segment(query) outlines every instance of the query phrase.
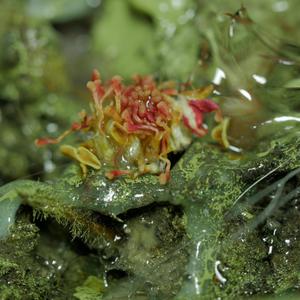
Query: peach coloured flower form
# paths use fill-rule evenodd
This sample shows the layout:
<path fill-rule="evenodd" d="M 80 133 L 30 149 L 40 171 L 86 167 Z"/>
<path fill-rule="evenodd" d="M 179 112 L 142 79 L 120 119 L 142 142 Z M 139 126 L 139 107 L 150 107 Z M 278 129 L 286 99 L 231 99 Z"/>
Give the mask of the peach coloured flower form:
<path fill-rule="evenodd" d="M 205 98 L 213 91 L 211 86 L 202 89 L 178 91 L 172 81 L 158 84 L 149 76 L 145 77 L 137 76 L 133 78 L 133 82 L 129 85 L 125 85 L 120 77 L 114 77 L 106 83 L 102 82 L 99 72 L 95 70 L 92 75 L 92 79 L 87 85 L 93 96 L 93 101 L 91 105 L 92 114 L 88 115 L 84 110 L 80 114 L 81 121 L 73 124 L 71 128 L 55 139 L 47 138 L 36 140 L 36 145 L 40 146 L 59 143 L 69 134 L 76 131 L 87 132 L 86 139 L 77 147 L 66 145 L 61 146 L 61 151 L 66 155 L 78 161 L 85 176 L 87 172 L 87 167 L 98 169 L 105 167 L 107 178 L 112 179 L 124 175 L 135 177 L 142 174 L 150 173 L 159 175 L 160 183 L 165 184 L 170 178 L 170 170 L 171 164 L 168 158 L 169 153 L 184 150 L 191 142 L 193 136 L 201 137 L 207 134 L 208 130 L 204 123 L 204 117 L 206 113 L 216 112 L 216 120 L 221 122 L 219 106 L 211 100 Z"/>

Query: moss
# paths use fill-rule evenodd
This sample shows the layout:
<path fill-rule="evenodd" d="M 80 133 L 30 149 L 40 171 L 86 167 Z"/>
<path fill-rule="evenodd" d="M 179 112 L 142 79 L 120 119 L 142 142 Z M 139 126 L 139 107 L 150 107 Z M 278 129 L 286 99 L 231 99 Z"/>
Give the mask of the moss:
<path fill-rule="evenodd" d="M 19 211 L 15 225 L 12 227 L 10 235 L 6 239 L 1 241 L 0 250 L 0 299 L 32 299 L 36 300 L 45 299 L 71 299 L 76 287 L 80 286 L 90 276 L 100 276 L 103 272 L 99 259 L 88 251 L 85 254 L 83 244 L 78 240 L 70 242 L 71 237 L 67 230 L 52 219 L 42 222 L 36 220 L 35 224 L 30 221 L 31 217 L 31 213 L 28 208 L 22 207 Z"/>
<path fill-rule="evenodd" d="M 219 251 L 218 258 L 221 263 L 221 267 L 220 271 L 226 280 L 225 285 L 218 282 L 215 284 L 214 293 L 223 299 L 230 299 L 238 297 L 248 297 L 252 295 L 258 295 L 269 294 L 280 295 L 287 294 L 298 289 L 299 283 L 299 263 L 297 254 L 299 250 L 298 222 L 299 212 L 294 207 L 284 213 L 289 215 L 289 218 L 276 216 L 276 218 L 270 219 L 261 227 L 253 231 L 244 232 L 234 238 L 231 234 L 235 232 L 242 223 L 231 224 L 226 234 L 222 239 L 222 246 Z"/>
<path fill-rule="evenodd" d="M 298 254 L 300 249 L 300 245 L 299 241 L 300 237 L 299 232 L 299 210 L 295 207 L 291 207 L 279 215 L 276 219 L 279 224 L 278 229 L 273 237 L 273 244 L 272 242 L 273 250 L 271 256 L 272 276 L 268 277 L 269 284 L 272 288 L 275 294 L 280 294 L 289 292 L 298 288 L 300 283 L 300 274 L 299 276 L 300 263 L 298 258 Z M 268 242 L 270 243 L 270 238 Z M 295 199 L 293 204 L 295 203 Z"/>
<path fill-rule="evenodd" d="M 282 142 L 270 143 L 270 151 L 263 157 L 259 149 L 241 160 L 232 160 L 216 146 L 205 143 L 195 142 L 172 170 L 172 180 L 165 186 L 157 190 L 157 178 L 153 176 L 142 176 L 135 181 L 128 179 L 121 179 L 110 182 L 100 173 L 92 173 L 84 180 L 79 180 L 75 170 L 69 172 L 66 179 L 49 184 L 27 181 L 12 183 L 1 188 L 2 199 L 7 199 L 10 194 L 21 198 L 23 202 L 31 206 L 43 216 L 53 217 L 59 222 L 70 227 L 75 237 L 82 237 L 91 246 L 104 250 L 108 257 L 118 257 L 118 262 L 111 265 L 109 261 L 103 262 L 108 268 L 125 271 L 127 276 L 110 284 L 112 288 L 119 284 L 121 289 L 116 289 L 116 293 L 129 286 L 148 294 L 151 289 L 151 295 L 161 295 L 168 297 L 173 294 L 170 290 L 182 288 L 177 299 L 201 292 L 203 297 L 208 297 L 213 293 L 224 295 L 249 295 L 265 290 L 273 293 L 272 278 L 266 278 L 263 268 L 275 271 L 275 264 L 278 258 L 274 259 L 274 267 L 265 261 L 266 248 L 254 233 L 245 238 L 246 242 L 230 240 L 230 236 L 223 235 L 227 231 L 225 215 L 249 186 L 259 178 L 277 167 L 269 180 L 296 166 L 298 162 L 298 146 L 297 137 L 291 135 Z M 156 201 L 167 201 L 182 207 L 184 211 L 184 217 L 180 217 L 168 208 L 146 212 L 131 218 L 124 213 L 131 209 L 145 206 Z M 101 217 L 90 210 L 109 215 L 117 221 L 124 221 L 128 227 L 132 227 L 131 232 L 120 230 L 120 224 L 114 227 L 118 230 L 110 235 L 111 229 L 101 221 Z M 228 286 L 222 287 L 215 283 L 215 263 L 217 259 L 221 261 L 225 278 L 228 278 Z M 278 267 L 277 278 L 273 283 L 278 289 L 286 290 L 291 282 L 288 278 L 283 279 Z M 175 273 L 173 262 L 165 261 L 166 257 L 179 255 L 176 260 L 181 266 Z M 247 216 L 251 219 L 255 212 L 249 210 Z M 157 274 L 160 279 L 153 275 L 153 269 L 158 270 Z M 94 236 L 98 236 L 98 243 L 92 242 Z M 161 276 L 167 276 L 162 287 Z M 187 276 L 184 280 L 182 276 L 184 268 Z M 282 282 L 282 289 L 274 283 Z M 235 251 L 230 251 L 236 241 Z M 148 287 L 140 283 L 148 281 Z M 148 237 L 147 243 L 144 239 L 144 234 Z M 108 248 L 102 246 L 108 241 Z M 186 240 L 185 231 L 190 240 Z M 172 277 L 172 285 L 168 280 Z M 256 191 L 260 186 L 255 186 Z M 269 155 L 273 158 L 271 162 Z"/>
<path fill-rule="evenodd" d="M 55 286 L 55 278 L 51 282 L 47 277 L 52 272 L 40 261 L 35 259 L 33 253 L 38 241 L 38 228 L 33 224 L 32 224 L 25 219 L 20 219 L 14 226 L 10 235 L 5 241 L 1 241 L 0 252 L 0 299 L 41 299 L 41 294 L 48 298 L 51 295 Z"/>
<path fill-rule="evenodd" d="M 235 297 L 244 297 L 259 294 L 269 293 L 272 291 L 267 282 L 268 275 L 272 273 L 272 269 L 267 259 L 268 253 L 268 249 L 262 240 L 257 237 L 257 232 L 242 234 L 236 238 L 232 238 L 232 230 L 229 229 L 229 234 L 227 239 L 226 237 L 219 253 L 218 258 L 221 263 L 220 271 L 226 280 L 225 284 L 220 283 L 216 278 L 215 292 L 218 296 L 227 299 L 231 299 Z"/>
<path fill-rule="evenodd" d="M 227 281 L 224 285 L 218 284 L 215 290 L 217 296 L 226 299 L 230 299 L 234 297 L 244 297 L 256 294 L 265 294 L 284 295 L 297 290 L 299 287 L 299 262 L 298 258 L 299 246 L 299 209 L 297 205 L 299 198 L 297 193 L 294 193 L 292 198 L 287 202 L 283 203 L 288 195 L 294 192 L 297 188 L 299 184 L 299 176 L 294 172 L 273 174 L 274 177 L 268 179 L 268 183 L 263 183 L 257 184 L 254 188 L 254 196 L 262 193 L 262 189 L 266 184 L 269 188 L 273 181 L 277 182 L 275 191 L 271 190 L 262 197 L 255 204 L 241 210 L 239 215 L 234 215 L 233 219 L 228 218 L 228 223 L 225 229 L 221 235 L 221 245 L 218 257 L 222 264 L 221 272 Z M 262 213 L 270 203 L 276 203 L 273 201 L 279 201 L 275 208 L 262 218 Z M 258 218 L 261 220 L 255 226 L 251 226 Z M 282 187 L 281 194 L 277 193 Z M 296 174 L 294 177 L 290 174 Z M 288 182 L 285 178 L 289 178 Z"/>
<path fill-rule="evenodd" d="M 239 210 L 253 195 L 300 165 L 298 127 L 297 122 L 266 125 L 262 122 L 252 139 L 252 128 L 242 138 L 249 141 L 251 150 L 245 151 L 236 159 L 207 139 L 194 142 L 172 170 L 172 180 L 165 186 L 159 186 L 155 176 L 144 176 L 134 180 L 121 178 L 112 182 L 104 178 L 103 172 L 90 172 L 87 178 L 82 178 L 75 167 L 51 182 L 17 181 L 0 188 L 1 207 L 13 206 L 13 214 L 21 202 L 33 208 L 36 224 L 47 224 L 56 232 L 69 231 L 74 239 L 81 238 L 88 254 L 80 255 L 65 244 L 71 235 L 44 232 L 38 242 L 38 227 L 27 220 L 18 219 L 9 236 L 0 246 L 0 294 L 3 299 L 40 299 L 41 295 L 56 299 L 64 299 L 69 297 L 114 299 L 128 297 L 128 291 L 142 298 L 210 299 L 214 298 L 231 299 L 267 293 L 284 294 L 299 288 L 299 216 L 297 195 L 284 208 L 278 207 L 246 232 L 241 232 L 245 225 L 256 219 L 272 199 L 272 193 L 246 209 Z M 299 108 L 297 91 L 277 88 L 278 83 L 285 86 L 298 72 L 298 66 L 285 66 L 265 60 L 265 55 L 275 55 L 260 39 L 266 37 L 255 22 L 247 25 L 234 22 L 235 35 L 229 40 L 224 37 L 224 28 L 232 27 L 231 19 L 224 17 L 224 12 L 238 8 L 234 4 L 206 1 L 199 3 L 192 1 L 106 1 L 94 27 L 94 44 L 106 58 L 107 73 L 119 71 L 127 76 L 136 71 L 145 72 L 160 70 L 160 76 L 186 80 L 197 64 L 200 43 L 204 52 L 200 54 L 201 63 L 196 81 L 212 80 L 217 67 L 224 69 L 226 76 L 216 88 L 223 96 L 236 97 L 241 86 L 249 89 L 255 103 L 259 102 L 269 112 L 261 118 L 270 120 L 277 114 L 289 114 Z M 3 144 L 6 148 L 0 149 L 0 161 L 4 166 L 1 172 L 8 178 L 12 174 L 17 177 L 28 172 L 33 161 L 38 161 L 37 153 L 29 146 L 33 154 L 19 156 L 16 148 L 31 141 L 43 125 L 51 120 L 58 125 L 65 116 L 65 104 L 60 95 L 68 90 L 62 58 L 57 55 L 58 48 L 56 35 L 46 23 L 29 20 L 23 13 L 0 14 L 4 26 L 0 27 L 0 69 L 4 75 L 0 78 L 0 100 L 4 108 L 2 114 Z M 267 38 L 276 49 L 276 54 L 299 62 L 298 55 L 288 44 Z M 9 121 L 17 116 L 16 102 L 21 110 L 25 121 L 17 124 L 24 132 L 11 125 Z M 253 81 L 253 74 L 266 75 L 267 81 L 263 89 L 257 87 L 258 83 Z M 262 20 L 268 10 L 262 10 L 258 4 L 255 19 Z M 12 215 L 8 208 L 0 214 L 6 221 Z M 246 127 L 253 126 L 251 116 L 242 120 Z M 294 18 L 282 18 L 282 28 Z M 276 0 L 269 0 L 262 6 L 272 7 Z M 102 292 L 103 282 L 108 283 L 109 288 Z M 7 223 L 1 223 L 1 231 L 7 228 Z M 282 200 L 289 192 L 287 188 L 282 195 Z M 57 262 L 64 270 L 58 273 Z M 212 24 L 211 19 L 216 18 L 216 24 Z M 50 225 L 52 219 L 57 221 Z"/>

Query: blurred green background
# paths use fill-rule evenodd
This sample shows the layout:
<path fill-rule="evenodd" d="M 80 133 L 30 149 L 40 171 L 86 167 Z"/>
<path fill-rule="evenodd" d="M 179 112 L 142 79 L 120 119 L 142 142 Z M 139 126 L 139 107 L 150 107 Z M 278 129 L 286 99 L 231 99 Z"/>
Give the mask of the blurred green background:
<path fill-rule="evenodd" d="M 283 37 L 292 42 L 299 39 L 299 1 L 259 0 L 244 1 L 168 0 L 42 0 L 1 0 L 0 23 L 0 166 L 0 183 L 25 176 L 38 177 L 55 176 L 56 172 L 64 161 L 57 153 L 56 148 L 37 150 L 33 143 L 36 138 L 43 136 L 56 136 L 68 127 L 80 109 L 87 106 L 88 95 L 85 86 L 93 69 L 98 68 L 105 79 L 120 73 L 126 80 L 135 74 L 152 74 L 159 79 L 171 79 L 185 82 L 190 80 L 198 85 L 221 81 L 224 71 L 227 76 L 227 84 L 233 90 L 240 86 L 247 87 L 252 84 L 254 74 L 260 79 L 267 74 L 271 74 L 270 59 L 265 59 L 264 55 L 271 55 L 261 46 L 261 39 L 266 38 L 271 47 L 278 47 L 277 37 Z M 227 14 L 234 14 L 244 4 L 262 37 L 256 37 L 252 29 L 236 27 L 233 38 L 229 38 L 233 19 Z M 300 82 L 296 69 L 289 68 L 288 72 L 280 72 L 280 83 L 298 87 Z M 279 78 L 271 75 L 268 82 L 277 84 Z M 292 46 L 287 50 L 293 52 Z"/>

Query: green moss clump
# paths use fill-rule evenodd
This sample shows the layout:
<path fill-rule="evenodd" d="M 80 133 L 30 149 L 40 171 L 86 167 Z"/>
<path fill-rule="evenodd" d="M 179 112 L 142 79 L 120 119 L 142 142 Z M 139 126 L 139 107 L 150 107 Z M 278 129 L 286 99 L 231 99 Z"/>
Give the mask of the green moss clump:
<path fill-rule="evenodd" d="M 253 232 L 248 234 L 243 234 L 233 239 L 231 235 L 233 232 L 229 230 L 228 238 L 224 241 L 218 256 L 218 258 L 221 263 L 220 271 L 226 280 L 225 284 L 223 284 L 216 279 L 215 291 L 217 295 L 225 299 L 231 299 L 237 297 L 248 297 L 252 295 L 259 294 L 270 293 L 271 289 L 268 284 L 267 280 L 272 271 L 272 269 L 267 259 L 268 253 L 268 248 L 261 239 L 257 238 L 257 232 Z"/>
<path fill-rule="evenodd" d="M 284 179 L 290 174 L 296 174 L 291 172 L 287 176 L 285 172 L 277 175 L 279 178 L 277 189 L 283 188 L 280 195 L 277 190 L 271 191 L 253 205 L 241 210 L 239 215 L 234 217 L 234 221 L 229 219 L 226 227 L 221 236 L 221 245 L 218 257 L 222 264 L 221 272 L 226 279 L 226 283 L 217 285 L 215 291 L 219 297 L 226 299 L 230 299 L 234 297 L 244 297 L 252 295 L 272 294 L 275 295 L 285 295 L 295 291 L 299 288 L 300 282 L 299 270 L 300 266 L 298 256 L 300 244 L 299 226 L 300 226 L 299 220 L 300 212 L 297 204 L 299 200 L 299 193 L 295 193 L 299 185 L 299 176 L 290 177 L 289 181 L 284 182 Z M 262 193 L 261 186 L 266 185 L 265 184 L 258 184 L 251 199 L 257 199 L 259 193 Z M 264 214 L 262 214 L 270 204 L 274 204 L 274 210 Z M 286 203 L 285 198 L 293 192 L 293 197 Z M 271 181 L 266 188 L 273 182 Z"/>
<path fill-rule="evenodd" d="M 56 282 L 55 277 L 52 277 L 52 271 L 42 261 L 34 257 L 34 251 L 38 243 L 39 229 L 25 218 L 20 218 L 12 228 L 10 236 L 0 244 L 0 298 L 4 300 L 14 299 L 18 300 L 29 299 L 39 300 L 43 294 L 47 298 L 51 298 L 52 295 L 55 295 L 56 287 Z"/>

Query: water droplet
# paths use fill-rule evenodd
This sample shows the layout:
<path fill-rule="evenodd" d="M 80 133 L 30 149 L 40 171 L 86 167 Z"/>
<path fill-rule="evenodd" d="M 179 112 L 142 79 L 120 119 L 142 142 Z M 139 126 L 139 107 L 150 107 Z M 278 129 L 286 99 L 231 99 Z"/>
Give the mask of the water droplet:
<path fill-rule="evenodd" d="M 221 263 L 218 259 L 215 263 L 215 274 L 218 280 L 223 284 L 225 284 L 227 280 L 221 273 L 219 269 L 219 268 L 221 264 Z"/>
<path fill-rule="evenodd" d="M 44 168 L 45 172 L 50 173 L 54 171 L 56 167 L 57 166 L 53 163 L 54 162 L 50 160 L 46 160 L 45 162 L 44 160 Z"/>
<path fill-rule="evenodd" d="M 55 133 L 58 129 L 58 125 L 55 123 L 48 123 L 48 125 L 47 125 L 46 129 L 48 132 L 49 133 Z"/>
<path fill-rule="evenodd" d="M 272 7 L 273 11 L 278 12 L 283 12 L 287 10 L 288 10 L 289 6 L 289 3 L 286 1 L 277 1 L 279 2 L 275 2 Z"/>
<path fill-rule="evenodd" d="M 215 72 L 214 78 L 213 78 L 212 82 L 216 85 L 220 85 L 221 81 L 226 78 L 226 74 L 225 73 L 222 69 L 218 68 L 217 68 Z"/>
<path fill-rule="evenodd" d="M 285 242 L 287 245 L 288 246 L 290 246 L 291 242 L 290 239 L 286 239 Z"/>
<path fill-rule="evenodd" d="M 265 77 L 255 74 L 252 75 L 252 76 L 256 82 L 263 85 L 267 83 L 267 79 Z"/>

